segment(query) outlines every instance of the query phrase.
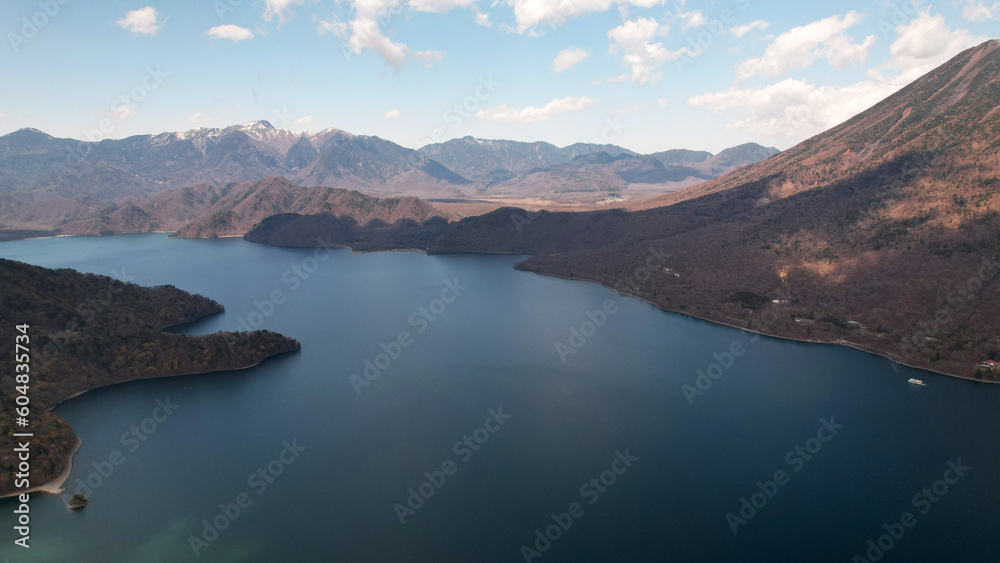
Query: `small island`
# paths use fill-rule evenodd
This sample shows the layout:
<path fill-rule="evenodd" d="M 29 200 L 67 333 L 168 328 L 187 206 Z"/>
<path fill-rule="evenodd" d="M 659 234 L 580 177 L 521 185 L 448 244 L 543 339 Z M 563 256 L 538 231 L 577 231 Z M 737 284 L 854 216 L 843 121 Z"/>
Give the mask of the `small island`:
<path fill-rule="evenodd" d="M 78 509 L 82 508 L 88 504 L 88 499 L 82 494 L 75 494 L 68 503 L 68 508 L 73 509 Z"/>

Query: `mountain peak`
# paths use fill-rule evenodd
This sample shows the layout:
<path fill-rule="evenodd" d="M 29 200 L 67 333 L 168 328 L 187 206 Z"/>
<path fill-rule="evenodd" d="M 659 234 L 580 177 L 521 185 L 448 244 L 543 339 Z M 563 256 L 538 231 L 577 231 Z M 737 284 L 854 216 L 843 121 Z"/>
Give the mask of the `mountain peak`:
<path fill-rule="evenodd" d="M 56 138 L 35 128 L 22 128 L 3 136 L 1 138 L 10 143 L 25 145 L 33 145 L 39 143 L 46 143 Z"/>
<path fill-rule="evenodd" d="M 272 130 L 276 128 L 270 123 L 266 120 L 258 120 L 256 121 L 248 122 L 241 127 L 244 129 L 267 129 Z"/>
<path fill-rule="evenodd" d="M 983 179 L 983 188 L 994 175 L 990 151 L 997 150 L 996 131 L 1000 124 L 997 102 L 1000 89 L 1000 42 L 991 40 L 964 51 L 856 116 L 785 151 L 776 157 L 761 161 L 734 174 L 642 203 L 644 207 L 657 207 L 749 185 L 767 194 L 770 201 L 804 192 L 827 188 L 845 177 L 864 178 L 866 189 L 874 193 L 876 185 L 888 191 L 899 177 L 905 177 L 908 184 L 920 187 L 929 202 L 952 201 L 954 181 L 948 175 L 948 166 L 976 168 Z M 940 208 L 936 213 L 945 216 L 955 211 Z M 890 170 L 909 170 L 908 174 L 890 174 Z M 927 203 L 914 204 L 915 208 L 925 209 Z"/>
<path fill-rule="evenodd" d="M 52 136 L 39 130 L 34 128 L 26 127 L 27 128 L 22 128 L 15 131 L 11 134 L 24 136 L 29 135 L 38 136 L 42 136 L 46 138 L 53 138 Z"/>

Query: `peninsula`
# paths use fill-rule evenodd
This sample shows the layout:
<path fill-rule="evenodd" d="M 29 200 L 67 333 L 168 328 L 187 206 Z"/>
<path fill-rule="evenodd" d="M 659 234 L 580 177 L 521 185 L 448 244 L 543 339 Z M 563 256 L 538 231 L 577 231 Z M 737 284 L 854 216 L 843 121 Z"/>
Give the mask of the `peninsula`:
<path fill-rule="evenodd" d="M 104 276 L 80 273 L 69 269 L 52 270 L 0 258 L 0 339 L 10 345 L 0 346 L 0 365 L 15 366 L 15 337 L 21 333 L 16 327 L 26 325 L 26 346 L 29 350 L 30 379 L 26 389 L 30 404 L 29 427 L 17 427 L 13 396 L 18 385 L 13 369 L 5 370 L 0 380 L 0 394 L 4 407 L 0 412 L 0 497 L 24 491 L 15 482 L 14 432 L 32 432 L 30 486 L 34 489 L 59 477 L 68 466 L 79 440 L 70 425 L 49 410 L 62 401 L 92 389 L 134 380 L 241 369 L 254 365 L 271 356 L 301 349 L 297 341 L 272 332 L 220 333 L 198 336 L 166 333 L 162 328 L 189 322 L 224 311 L 220 304 L 202 296 L 190 294 L 172 286 L 145 287 Z"/>

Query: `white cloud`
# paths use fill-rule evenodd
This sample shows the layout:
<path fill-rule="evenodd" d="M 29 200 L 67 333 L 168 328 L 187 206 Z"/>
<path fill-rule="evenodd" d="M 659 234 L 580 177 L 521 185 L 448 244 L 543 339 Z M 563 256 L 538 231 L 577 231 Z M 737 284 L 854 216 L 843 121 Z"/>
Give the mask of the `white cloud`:
<path fill-rule="evenodd" d="M 442 59 L 442 53 L 428 49 L 423 51 L 413 51 L 408 49 L 408 53 L 419 60 L 425 61 L 429 65 Z"/>
<path fill-rule="evenodd" d="M 679 12 L 675 15 L 682 23 L 682 30 L 685 31 L 689 29 L 705 25 L 708 21 L 704 15 L 699 9 L 687 12 Z"/>
<path fill-rule="evenodd" d="M 733 27 L 730 32 L 738 38 L 742 38 L 746 34 L 755 29 L 759 29 L 764 30 L 771 26 L 767 20 L 757 20 L 745 25 Z"/>
<path fill-rule="evenodd" d="M 115 22 L 118 26 L 128 30 L 136 34 L 154 35 L 162 28 L 162 23 L 158 22 L 159 14 L 155 8 L 151 6 L 147 6 L 136 10 L 130 11 L 122 18 Z"/>
<path fill-rule="evenodd" d="M 570 47 L 560 52 L 553 60 L 551 67 L 555 72 L 563 72 L 573 67 L 589 57 L 589 53 L 586 51 L 577 47 Z"/>
<path fill-rule="evenodd" d="M 975 22 L 997 19 L 1000 15 L 1000 2 L 996 2 L 989 6 L 984 2 L 977 0 L 966 0 L 962 13 L 962 17 L 967 20 Z M 957 1 L 955 5 L 960 5 Z"/>
<path fill-rule="evenodd" d="M 113 109 L 112 113 L 116 119 L 123 120 L 128 119 L 137 115 L 137 112 L 133 106 L 127 104 L 123 104 Z"/>
<path fill-rule="evenodd" d="M 290 9 L 293 4 L 302 4 L 305 0 L 264 0 L 265 8 L 264 12 L 262 16 L 265 21 L 271 21 L 276 18 L 282 24 L 286 23 L 290 14 Z"/>
<path fill-rule="evenodd" d="M 293 120 L 294 125 L 307 125 L 313 122 L 314 116 L 309 114 L 308 116 L 304 116 Z"/>
<path fill-rule="evenodd" d="M 795 79 L 789 78 L 778 83 L 758 88 L 740 89 L 733 87 L 723 91 L 692 97 L 687 102 L 694 106 L 703 106 L 717 113 L 733 109 L 744 110 L 745 117 L 727 124 L 728 128 L 744 131 L 769 138 L 796 142 L 830 128 L 869 108 L 898 89 L 895 85 L 868 80 L 841 88 L 829 86 L 819 86 Z"/>
<path fill-rule="evenodd" d="M 491 27 L 490 17 L 489 13 L 477 12 L 475 20 L 476 24 L 487 28 Z"/>
<path fill-rule="evenodd" d="M 897 27 L 897 38 L 889 49 L 892 56 L 889 66 L 894 70 L 900 71 L 907 82 L 911 81 L 935 68 L 963 50 L 985 41 L 987 37 L 972 37 L 966 30 L 951 30 L 942 15 L 931 15 L 927 8 L 911 21 Z M 877 72 L 869 73 L 878 77 Z"/>
<path fill-rule="evenodd" d="M 345 41 L 348 39 L 347 24 L 337 19 L 334 19 L 330 21 L 319 21 L 317 25 L 317 32 L 319 35 L 323 35 L 327 33 L 331 33 L 337 37 Z"/>
<path fill-rule="evenodd" d="M 719 114 L 737 111 L 741 116 L 726 126 L 783 143 L 793 144 L 833 127 L 866 110 L 965 49 L 980 43 L 987 39 L 972 37 L 964 30 L 950 30 L 942 16 L 932 16 L 926 9 L 911 21 L 898 26 L 895 30 L 897 37 L 890 47 L 891 59 L 882 68 L 869 70 L 867 79 L 842 87 L 815 84 L 790 78 L 774 84 L 753 88 L 731 87 L 727 90 L 695 96 L 687 100 L 690 105 L 704 107 Z"/>
<path fill-rule="evenodd" d="M 422 12 L 445 13 L 455 8 L 464 8 L 473 4 L 475 0 L 409 0 L 408 5 L 416 11 Z"/>
<path fill-rule="evenodd" d="M 431 50 L 415 51 L 403 43 L 395 43 L 383 33 L 381 27 L 402 10 L 403 6 L 401 0 L 352 0 L 355 12 L 354 18 L 343 28 L 336 24 L 332 24 L 331 32 L 344 34 L 340 37 L 346 40 L 348 50 L 358 56 L 367 48 L 377 53 L 389 64 L 397 69 L 402 69 L 405 65 L 408 56 L 430 63 L 442 59 L 441 53 Z M 346 35 L 349 28 L 350 36 Z"/>
<path fill-rule="evenodd" d="M 626 21 L 621 25 L 609 31 L 608 36 L 612 43 L 610 49 L 612 53 L 622 52 L 623 65 L 630 67 L 630 72 L 611 80 L 622 81 L 630 79 L 637 85 L 644 86 L 657 82 L 660 76 L 656 68 L 665 63 L 678 58 L 688 53 L 686 48 L 674 51 L 667 50 L 660 42 L 653 43 L 652 39 L 658 35 L 667 35 L 670 27 L 659 24 L 656 20 L 649 18 L 637 18 L 639 19 Z"/>
<path fill-rule="evenodd" d="M 854 64 L 864 64 L 876 40 L 876 36 L 870 35 L 861 43 L 855 43 L 843 32 L 859 23 L 864 18 L 854 10 L 843 16 L 834 16 L 795 28 L 778 36 L 766 49 L 763 56 L 746 60 L 737 65 L 737 77 L 744 78 L 757 75 L 772 76 L 783 74 L 791 70 L 809 67 L 818 60 L 825 59 L 832 65 L 841 69 Z"/>
<path fill-rule="evenodd" d="M 513 6 L 518 33 L 536 33 L 539 25 L 544 24 L 554 27 L 562 25 L 569 20 L 590 13 L 608 11 L 613 5 L 624 6 L 634 6 L 642 8 L 651 8 L 666 1 L 664 0 L 506 0 L 506 3 Z"/>
<path fill-rule="evenodd" d="M 664 98 L 663 99 L 659 99 L 657 100 L 657 104 L 658 108 L 662 110 L 667 109 L 668 105 L 668 99 Z"/>
<path fill-rule="evenodd" d="M 188 117 L 188 121 L 193 124 L 199 124 L 211 118 L 211 117 L 201 112 L 197 112 Z"/>
<path fill-rule="evenodd" d="M 392 109 L 385 113 L 384 116 L 385 119 L 392 119 L 401 117 L 402 115 L 401 111 L 397 109 Z"/>
<path fill-rule="evenodd" d="M 541 108 L 531 106 L 521 109 L 511 108 L 505 105 L 479 110 L 474 117 L 493 121 L 521 123 L 531 123 L 548 119 L 558 113 L 583 110 L 595 105 L 595 100 L 587 97 L 567 97 L 553 100 Z"/>
<path fill-rule="evenodd" d="M 240 41 L 252 39 L 254 35 L 249 29 L 230 24 L 226 24 L 213 27 L 203 34 L 216 39 L 228 39 L 234 41 Z"/>

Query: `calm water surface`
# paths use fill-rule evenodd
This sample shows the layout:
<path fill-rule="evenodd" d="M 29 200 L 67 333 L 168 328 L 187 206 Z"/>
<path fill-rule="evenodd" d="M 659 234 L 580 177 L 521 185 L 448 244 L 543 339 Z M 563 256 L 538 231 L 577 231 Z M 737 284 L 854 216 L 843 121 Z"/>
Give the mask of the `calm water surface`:
<path fill-rule="evenodd" d="M 84 440 L 68 483 L 95 482 L 87 509 L 70 512 L 60 497 L 33 494 L 31 552 L 0 546 L 11 563 L 42 561 L 526 561 L 523 545 L 539 550 L 530 561 L 795 561 L 851 561 L 909 511 L 917 522 L 882 556 L 882 561 L 997 561 L 1000 523 L 1000 389 L 893 366 L 886 360 L 850 349 L 769 339 L 671 314 L 594 284 L 549 278 L 512 269 L 523 256 L 435 256 L 398 252 L 357 255 L 341 249 L 314 263 L 312 250 L 274 248 L 233 240 L 168 240 L 164 234 L 35 240 L 0 244 L 0 256 L 49 267 L 69 267 L 149 285 L 169 284 L 217 299 L 227 312 L 183 329 L 196 334 L 235 329 L 244 321 L 297 338 L 304 349 L 240 372 L 129 383 L 87 393 L 56 408 Z M 555 348 L 610 299 L 615 312 L 564 362 Z M 692 405 L 682 389 L 736 344 L 744 351 Z M 153 414 L 159 400 L 177 408 L 139 443 L 121 438 Z M 932 503 L 922 496 L 957 460 L 971 468 Z M 11 539 L 13 502 L 0 500 L 0 522 Z M 411 489 L 434 494 L 411 512 L 404 511 Z M 231 521 L 219 509 L 241 499 L 246 504 Z M 125 459 L 106 478 L 99 475 L 116 451 Z M 363 379 L 368 360 L 383 367 L 372 380 Z M 196 558 L 191 536 L 206 542 Z M 925 379 L 927 388 L 906 384 L 909 377 Z M 225 525 L 222 531 L 204 529 L 213 520 Z M 769 484 L 783 470 L 783 484 Z"/>

